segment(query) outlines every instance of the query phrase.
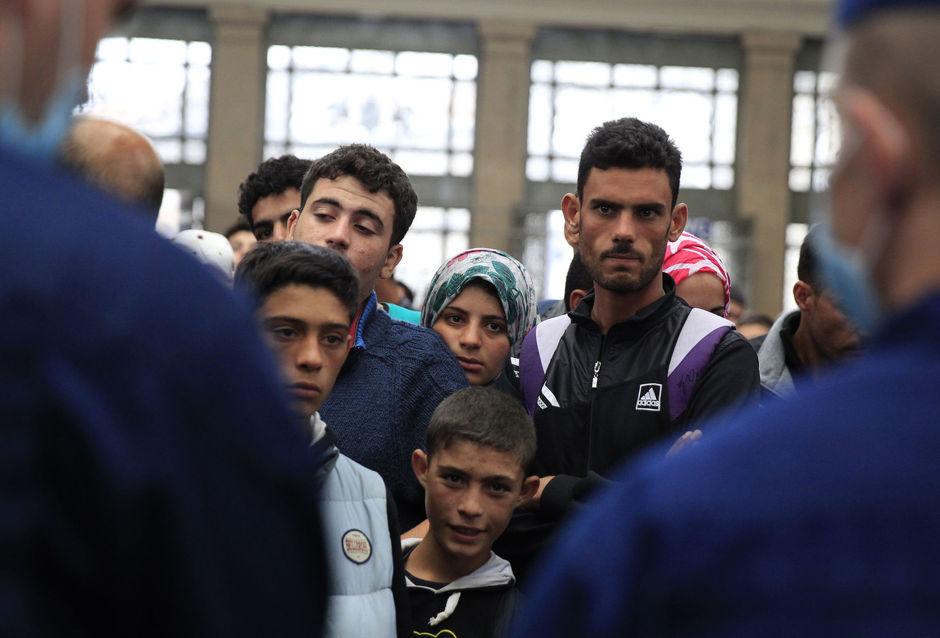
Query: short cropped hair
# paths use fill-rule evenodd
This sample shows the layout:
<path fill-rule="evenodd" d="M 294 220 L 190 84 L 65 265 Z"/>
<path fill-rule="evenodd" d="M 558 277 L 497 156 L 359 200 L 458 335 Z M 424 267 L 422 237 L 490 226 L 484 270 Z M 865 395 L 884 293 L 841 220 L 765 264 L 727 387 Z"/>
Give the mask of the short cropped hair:
<path fill-rule="evenodd" d="M 523 470 L 527 474 L 536 453 L 536 436 L 532 421 L 519 403 L 504 392 L 492 388 L 471 386 L 457 391 L 440 403 L 433 413 L 427 431 L 427 450 L 429 457 L 457 441 L 465 441 L 515 455 Z"/>
<path fill-rule="evenodd" d="M 271 196 L 276 196 L 291 188 L 300 190 L 305 176 L 312 162 L 289 154 L 275 158 L 270 158 L 262 162 L 239 186 L 238 210 L 248 222 L 249 226 L 253 228 L 252 210 L 260 199 Z"/>
<path fill-rule="evenodd" d="M 245 287 L 254 293 L 257 303 L 261 306 L 271 294 L 288 285 L 301 285 L 313 288 L 322 288 L 332 292 L 347 309 L 351 319 L 355 314 L 358 304 L 358 277 L 346 258 L 335 251 L 302 242 L 285 241 L 257 243 L 243 258 L 235 273 L 235 284 Z"/>
<path fill-rule="evenodd" d="M 401 242 L 414 220 L 417 208 L 417 196 L 411 183 L 404 171 L 387 156 L 371 146 L 360 144 L 351 144 L 343 146 L 313 162 L 303 179 L 300 210 L 302 211 L 317 181 L 322 178 L 332 180 L 344 176 L 354 177 L 371 193 L 384 191 L 394 203 L 395 214 L 390 246 Z"/>
<path fill-rule="evenodd" d="M 677 203 L 682 163 L 681 153 L 673 141 L 661 127 L 633 118 L 624 118 L 606 122 L 592 131 L 580 156 L 577 183 L 577 194 L 579 199 L 583 199 L 583 191 L 591 169 L 607 170 L 611 168 L 641 169 L 645 168 L 664 169 L 668 177 L 672 196 L 672 207 Z"/>
<path fill-rule="evenodd" d="M 818 267 L 818 262 L 814 238 L 817 233 L 815 225 L 806 236 L 800 248 L 797 270 L 798 279 L 822 291 L 823 283 L 819 276 Z"/>
<path fill-rule="evenodd" d="M 565 306 L 568 311 L 573 310 L 568 307 L 571 294 L 575 289 L 590 290 L 594 285 L 593 278 L 584 265 L 578 252 L 576 251 L 569 265 L 565 281 L 564 302 Z"/>

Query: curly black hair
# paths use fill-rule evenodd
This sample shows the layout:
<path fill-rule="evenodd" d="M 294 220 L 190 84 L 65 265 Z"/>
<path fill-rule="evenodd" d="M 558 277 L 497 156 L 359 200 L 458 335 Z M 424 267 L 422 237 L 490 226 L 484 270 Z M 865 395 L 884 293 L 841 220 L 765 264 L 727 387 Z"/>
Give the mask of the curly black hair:
<path fill-rule="evenodd" d="M 592 131 L 581 154 L 578 171 L 577 194 L 579 199 L 583 199 L 583 190 L 591 169 L 596 167 L 601 170 L 612 168 L 640 169 L 645 168 L 663 169 L 667 173 L 671 190 L 673 207 L 677 202 L 682 162 L 681 154 L 674 142 L 661 127 L 635 118 L 624 118 L 606 122 Z"/>
<path fill-rule="evenodd" d="M 301 189 L 305 175 L 312 164 L 310 160 L 301 159 L 289 154 L 280 157 L 267 159 L 239 185 L 238 209 L 248 222 L 249 226 L 254 227 L 252 211 L 256 203 L 262 198 L 274 195 L 278 195 L 290 188 Z"/>
<path fill-rule="evenodd" d="M 384 190 L 392 200 L 395 208 L 395 216 L 391 239 L 391 246 L 400 243 L 413 222 L 417 207 L 417 196 L 411 183 L 404 171 L 386 155 L 369 145 L 352 144 L 343 146 L 313 162 L 303 180 L 301 191 L 301 212 L 317 180 L 323 178 L 331 180 L 344 176 L 355 177 L 371 194 Z"/>

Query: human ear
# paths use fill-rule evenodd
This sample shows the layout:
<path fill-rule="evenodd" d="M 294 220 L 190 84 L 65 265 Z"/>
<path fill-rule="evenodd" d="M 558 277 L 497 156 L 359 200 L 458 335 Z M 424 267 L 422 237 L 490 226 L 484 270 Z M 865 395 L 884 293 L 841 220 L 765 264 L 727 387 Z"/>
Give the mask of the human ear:
<path fill-rule="evenodd" d="M 588 290 L 580 289 L 573 289 L 570 294 L 568 301 L 569 305 L 568 306 L 569 310 L 574 310 L 578 305 L 583 298 L 588 294 Z"/>
<path fill-rule="evenodd" d="M 403 255 L 403 246 L 400 244 L 395 244 L 388 249 L 385 262 L 380 272 L 380 277 L 384 279 L 388 279 L 392 277 L 397 266 L 401 260 Z"/>
<path fill-rule="evenodd" d="M 813 304 L 813 298 L 814 292 L 812 287 L 804 281 L 798 281 L 794 284 L 793 291 L 794 299 L 798 307 L 802 311 L 810 310 Z"/>
<path fill-rule="evenodd" d="M 534 497 L 539 488 L 540 480 L 538 476 L 533 475 L 524 479 L 521 492 L 520 493 L 520 502 L 526 501 Z"/>
<path fill-rule="evenodd" d="M 669 241 L 676 241 L 683 231 L 687 223 L 688 217 L 688 206 L 684 203 L 678 203 L 674 208 L 672 212 L 668 237 Z"/>
<path fill-rule="evenodd" d="M 292 210 L 287 223 L 287 234 L 289 240 L 294 240 L 294 232 L 301 212 L 297 209 Z"/>
<path fill-rule="evenodd" d="M 857 132 L 860 156 L 868 161 L 870 178 L 874 180 L 883 201 L 890 202 L 907 196 L 910 191 L 908 181 L 914 173 L 909 163 L 911 156 L 911 139 L 900 119 L 873 93 L 865 89 L 853 88 L 843 89 L 840 95 L 840 112 Z"/>
<path fill-rule="evenodd" d="M 427 455 L 422 449 L 415 449 L 412 455 L 411 460 L 412 468 L 415 476 L 423 488 L 427 489 L 427 477 L 429 466 L 429 460 Z"/>
<path fill-rule="evenodd" d="M 563 215 L 565 219 L 564 235 L 566 240 L 572 247 L 576 249 L 580 238 L 580 202 L 576 195 L 572 193 L 566 193 L 562 199 L 561 206 Z"/>

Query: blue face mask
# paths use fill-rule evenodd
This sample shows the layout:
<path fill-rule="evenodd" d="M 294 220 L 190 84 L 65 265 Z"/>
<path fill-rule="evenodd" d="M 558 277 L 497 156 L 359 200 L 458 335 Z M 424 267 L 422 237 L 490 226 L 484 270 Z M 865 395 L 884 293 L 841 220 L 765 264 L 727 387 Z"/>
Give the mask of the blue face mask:
<path fill-rule="evenodd" d="M 846 315 L 855 325 L 863 335 L 870 335 L 876 331 L 884 316 L 884 310 L 873 284 L 869 268 L 860 254 L 856 251 L 843 246 L 834 238 L 829 224 L 823 224 L 813 233 L 814 251 L 821 266 L 821 274 L 828 287 L 838 294 L 839 306 Z"/>
<path fill-rule="evenodd" d="M 0 144 L 26 155 L 45 160 L 53 159 L 61 143 L 69 131 L 73 112 L 83 95 L 85 76 L 77 61 L 81 59 L 85 10 L 84 3 L 79 0 L 69 0 L 62 3 L 60 41 L 56 88 L 46 104 L 42 119 L 32 124 L 23 115 L 19 105 L 19 86 L 10 95 L 0 99 Z M 10 51 L 6 54 L 14 58 L 12 66 L 16 73 L 21 72 L 22 60 L 26 52 L 21 36 L 11 39 Z"/>

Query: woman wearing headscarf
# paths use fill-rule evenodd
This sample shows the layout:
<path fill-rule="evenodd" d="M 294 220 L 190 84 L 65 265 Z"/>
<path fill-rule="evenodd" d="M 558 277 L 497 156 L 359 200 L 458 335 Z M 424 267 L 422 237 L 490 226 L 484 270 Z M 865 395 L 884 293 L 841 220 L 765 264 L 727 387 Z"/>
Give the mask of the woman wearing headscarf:
<path fill-rule="evenodd" d="M 526 332 L 536 323 L 536 299 L 531 277 L 523 264 L 503 251 L 485 248 L 475 248 L 460 253 L 443 264 L 434 275 L 422 311 L 422 324 L 438 333 L 456 357 L 471 385 L 488 385 L 502 373 L 508 354 L 518 352 Z"/>

